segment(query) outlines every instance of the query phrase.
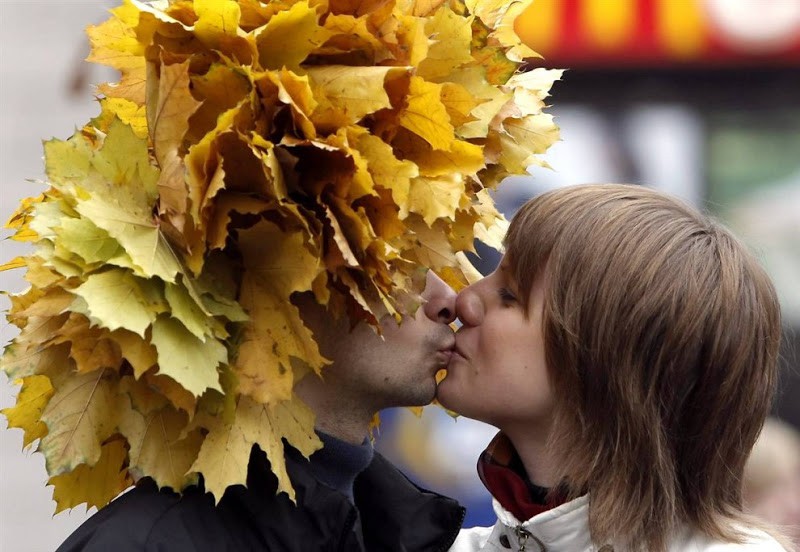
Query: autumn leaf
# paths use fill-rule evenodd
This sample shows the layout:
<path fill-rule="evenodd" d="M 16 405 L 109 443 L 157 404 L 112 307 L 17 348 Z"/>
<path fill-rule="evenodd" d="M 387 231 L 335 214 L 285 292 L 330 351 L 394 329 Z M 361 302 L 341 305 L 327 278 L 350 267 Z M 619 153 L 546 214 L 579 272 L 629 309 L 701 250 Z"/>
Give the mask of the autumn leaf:
<path fill-rule="evenodd" d="M 94 464 L 80 464 L 73 471 L 53 476 L 47 482 L 54 487 L 53 497 L 57 504 L 55 513 L 86 503 L 87 508 L 104 506 L 124 490 L 134 483 L 125 466 L 125 461 L 127 454 L 124 441 L 119 439 L 115 439 L 101 446 L 99 458 Z"/>
<path fill-rule="evenodd" d="M 441 94 L 441 85 L 428 82 L 419 77 L 412 77 L 410 87 L 407 107 L 400 115 L 399 124 L 426 140 L 435 149 L 447 150 L 454 138 L 454 129 L 449 119 L 446 109 L 440 100 Z"/>
<path fill-rule="evenodd" d="M 416 74 L 420 77 L 433 81 L 448 76 L 457 68 L 472 61 L 470 50 L 472 31 L 470 18 L 465 18 L 446 8 L 440 8 L 426 22 L 425 30 L 432 42 L 428 49 L 428 53 L 425 59 L 420 63 Z"/>
<path fill-rule="evenodd" d="M 140 377 L 158 362 L 157 353 L 154 347 L 149 341 L 133 332 L 123 329 L 119 329 L 111 332 L 110 337 L 117 345 L 120 349 L 121 355 L 130 365 L 136 378 Z"/>
<path fill-rule="evenodd" d="M 315 8 L 306 1 L 300 1 L 293 4 L 288 10 L 280 12 L 271 18 L 268 22 L 255 36 L 261 66 L 267 69 L 280 69 L 284 67 L 297 73 L 300 65 L 312 51 L 320 45 L 332 34 L 318 23 L 319 16 Z"/>
<path fill-rule="evenodd" d="M 91 168 L 88 174 L 95 172 L 102 178 L 89 180 L 81 179 L 79 183 L 80 187 L 107 197 L 117 198 L 120 204 L 136 208 L 137 212 L 149 212 L 157 196 L 156 181 L 158 174 L 149 157 L 146 140 L 137 136 L 133 129 L 118 119 L 113 119 L 100 148 L 92 153 L 90 158 Z M 47 165 L 49 178 L 54 178 L 52 171 L 57 157 L 49 156 Z M 79 140 L 77 135 L 72 139 Z"/>
<path fill-rule="evenodd" d="M 147 296 L 147 292 L 142 286 L 151 286 L 149 282 L 138 279 L 129 272 L 119 269 L 113 268 L 104 272 L 88 276 L 83 284 L 74 289 L 73 293 L 83 301 L 77 304 L 73 302 L 73 310 L 86 315 L 93 323 L 110 330 L 123 328 L 144 337 L 145 331 L 156 319 L 156 315 Z"/>
<path fill-rule="evenodd" d="M 15 341 L 5 347 L 0 363 L 0 367 L 12 381 L 34 375 L 69 374 L 74 368 L 74 364 L 69 357 L 69 347 L 65 346 L 45 347 L 47 348 L 28 347 L 24 339 L 18 337 Z"/>
<path fill-rule="evenodd" d="M 215 339 L 210 338 L 204 341 L 195 337 L 179 320 L 168 317 L 160 317 L 152 324 L 152 336 L 151 340 L 157 351 L 159 363 L 159 373 L 169 376 L 187 390 L 197 396 L 201 395 L 207 388 L 221 390 L 217 367 L 229 360 L 226 348 Z"/>
<path fill-rule="evenodd" d="M 154 154 L 161 170 L 158 186 L 161 212 L 173 211 L 181 213 L 187 211 L 188 191 L 184 176 L 185 168 L 179 153 L 185 135 L 189 127 L 189 119 L 201 104 L 193 98 L 190 88 L 190 79 L 188 69 L 189 60 L 181 64 L 163 65 L 157 87 L 151 87 L 154 92 L 148 99 L 148 125 L 153 145 Z"/>
<path fill-rule="evenodd" d="M 9 428 L 19 428 L 24 431 L 23 448 L 28 446 L 34 441 L 43 437 L 47 434 L 47 425 L 40 420 L 41 415 L 53 394 L 54 390 L 49 379 L 42 375 L 32 375 L 16 381 L 22 384 L 14 407 L 6 408 L 1 411 L 7 418 Z"/>
<path fill-rule="evenodd" d="M 212 493 L 217 503 L 229 485 L 246 484 L 247 468 L 252 446 L 257 443 L 265 453 L 278 480 L 278 492 L 286 492 L 294 502 L 295 494 L 285 467 L 283 438 L 307 458 L 323 445 L 313 431 L 313 412 L 296 397 L 270 405 L 261 404 L 243 395 L 239 400 L 234 422 L 227 424 L 217 418 L 203 442 L 198 457 L 190 470 L 206 474 L 205 483 L 206 490 Z"/>
<path fill-rule="evenodd" d="M 132 260 L 118 241 L 113 238 L 104 230 L 96 226 L 91 220 L 84 218 L 65 218 L 55 230 L 57 241 L 56 248 L 60 255 L 69 254 L 77 255 L 88 265 L 105 263 L 120 267 L 134 269 L 135 267 Z"/>
<path fill-rule="evenodd" d="M 41 440 L 39 450 L 44 454 L 48 473 L 52 475 L 59 475 L 71 471 L 80 464 L 94 465 L 99 460 L 101 452 L 101 444 L 116 431 L 118 411 L 115 405 L 114 381 L 109 370 L 98 370 L 87 374 L 79 374 L 69 378 L 53 395 L 43 413 L 41 418 L 48 428 L 48 433 Z"/>
<path fill-rule="evenodd" d="M 146 139 L 148 135 L 148 127 L 145 106 L 124 98 L 116 97 L 108 97 L 100 99 L 101 109 L 101 114 L 92 120 L 92 124 L 99 129 L 107 132 L 115 119 L 119 119 L 123 123 L 131 128 L 136 137 L 140 139 Z"/>
<path fill-rule="evenodd" d="M 120 348 L 110 337 L 110 331 L 99 328 L 92 327 L 86 317 L 78 314 L 72 314 L 56 333 L 52 343 L 70 342 L 70 357 L 75 361 L 76 371 L 80 373 L 86 373 L 105 368 L 117 370 L 122 362 L 122 356 Z"/>
<path fill-rule="evenodd" d="M 145 277 L 155 276 L 172 283 L 181 269 L 178 261 L 171 247 L 157 226 L 152 222 L 143 218 L 135 211 L 131 213 L 132 204 L 124 204 L 111 200 L 106 200 L 98 196 L 93 196 L 78 203 L 77 210 L 81 215 L 93 221 L 95 225 L 105 231 L 121 245 L 136 267 L 138 274 Z"/>
<path fill-rule="evenodd" d="M 437 219 L 444 217 L 454 219 L 463 190 L 463 182 L 455 175 L 433 178 L 419 177 L 412 179 L 409 197 L 409 211 L 420 214 L 429 226 Z"/>
<path fill-rule="evenodd" d="M 92 45 L 92 50 L 87 60 L 112 67 L 120 71 L 122 80 L 115 85 L 104 85 L 99 88 L 106 96 L 124 98 L 141 105 L 145 99 L 145 70 L 144 47 L 137 39 L 135 29 L 139 20 L 139 11 L 131 2 L 125 1 L 122 6 L 111 10 L 112 18 L 99 25 L 87 27 L 87 32 Z"/>
<path fill-rule="evenodd" d="M 169 487 L 176 491 L 182 490 L 187 482 L 187 472 L 197 457 L 203 438 L 199 431 L 192 431 L 186 438 L 180 438 L 181 432 L 188 422 L 187 414 L 169 406 L 150 412 L 143 413 L 124 401 L 120 416 L 120 431 L 130 444 L 130 470 L 139 476 L 146 474 L 154 479 L 160 487 Z"/>
<path fill-rule="evenodd" d="M 307 73 L 318 104 L 311 118 L 315 125 L 327 129 L 345 126 L 356 123 L 369 114 L 391 106 L 388 95 L 384 88 L 384 84 L 387 74 L 398 69 L 390 67 L 365 67 L 355 68 L 347 66 L 308 67 Z"/>
<path fill-rule="evenodd" d="M 276 225 L 262 220 L 257 226 L 239 233 L 239 241 L 246 269 L 239 300 L 252 320 L 246 326 L 233 369 L 239 378 L 240 391 L 262 403 L 270 403 L 290 398 L 294 380 L 291 368 L 291 357 L 299 358 L 310 364 L 318 373 L 327 362 L 320 354 L 310 331 L 304 324 L 296 306 L 281 297 L 288 298 L 293 292 L 310 290 L 313 282 L 320 269 L 318 259 L 306 248 L 302 234 L 297 233 L 287 236 Z"/>
<path fill-rule="evenodd" d="M 198 18 L 194 28 L 195 35 L 204 43 L 211 48 L 219 48 L 226 37 L 236 37 L 241 14 L 241 10 L 237 2 L 230 0 L 195 0 L 194 8 Z"/>

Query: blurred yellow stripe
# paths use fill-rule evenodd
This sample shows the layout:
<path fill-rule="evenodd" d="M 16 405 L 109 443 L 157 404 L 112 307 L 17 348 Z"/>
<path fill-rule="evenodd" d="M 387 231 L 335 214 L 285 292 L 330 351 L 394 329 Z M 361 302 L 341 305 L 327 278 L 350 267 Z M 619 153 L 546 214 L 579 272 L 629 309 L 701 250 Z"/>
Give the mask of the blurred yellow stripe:
<path fill-rule="evenodd" d="M 619 49 L 632 39 L 635 33 L 636 25 L 637 4 L 636 0 L 583 0 L 580 17 L 585 35 L 589 46 L 607 50 Z"/>
<path fill-rule="evenodd" d="M 706 25 L 700 4 L 700 0 L 656 0 L 656 14 L 657 36 L 665 51 L 673 56 L 685 58 L 691 58 L 703 50 L 706 42 Z"/>
<path fill-rule="evenodd" d="M 558 38 L 561 32 L 559 10 L 563 0 L 534 0 L 531 4 L 522 12 L 515 22 L 515 30 L 523 43 L 544 56 L 556 49 Z"/>

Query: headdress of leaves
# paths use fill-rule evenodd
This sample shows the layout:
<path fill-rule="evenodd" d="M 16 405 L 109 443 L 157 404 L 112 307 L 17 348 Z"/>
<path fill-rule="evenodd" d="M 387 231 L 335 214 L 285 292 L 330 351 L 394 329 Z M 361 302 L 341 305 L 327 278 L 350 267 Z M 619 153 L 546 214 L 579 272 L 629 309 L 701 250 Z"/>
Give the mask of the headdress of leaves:
<path fill-rule="evenodd" d="M 101 85 L 101 114 L 67 140 L 50 140 L 44 146 L 49 190 L 23 202 L 8 224 L 16 240 L 33 242 L 35 253 L 9 262 L 1 268 L 27 267 L 28 291 L 12 296 L 8 319 L 21 330 L 2 356 L 2 369 L 22 386 L 15 406 L 4 411 L 10 426 L 23 428 L 25 446 L 38 439 L 59 510 L 83 503 L 102 506 L 142 474 L 178 491 L 203 474 L 206 489 L 219 500 L 227 486 L 245 483 L 250 447 L 256 442 L 268 455 L 282 491 L 295 496 L 284 466 L 282 437 L 307 456 L 319 447 L 311 411 L 293 395 L 293 384 L 306 370 L 322 371 L 326 363 L 288 296 L 308 290 L 332 312 L 376 325 L 385 314 L 398 318 L 417 303 L 414 280 L 420 266 L 431 267 L 457 287 L 471 276 L 462 252 L 471 250 L 474 237 L 497 246 L 505 223 L 486 191 L 508 174 L 524 172 L 557 138 L 557 129 L 542 103 L 559 71 L 516 72 L 523 58 L 533 55 L 513 33 L 513 22 L 529 0 L 272 0 L 205 0 L 144 3 L 126 0 L 104 24 L 87 29 L 93 46 L 89 60 L 119 69 L 120 82 Z"/>

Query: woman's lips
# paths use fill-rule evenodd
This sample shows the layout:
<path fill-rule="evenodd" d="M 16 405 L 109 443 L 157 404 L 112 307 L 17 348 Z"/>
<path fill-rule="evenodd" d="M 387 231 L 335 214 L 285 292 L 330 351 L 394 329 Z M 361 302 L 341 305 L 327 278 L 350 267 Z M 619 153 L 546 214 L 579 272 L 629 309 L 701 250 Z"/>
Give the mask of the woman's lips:
<path fill-rule="evenodd" d="M 436 352 L 437 359 L 441 365 L 447 365 L 450 361 L 455 350 L 447 348 L 449 349 L 442 349 Z"/>

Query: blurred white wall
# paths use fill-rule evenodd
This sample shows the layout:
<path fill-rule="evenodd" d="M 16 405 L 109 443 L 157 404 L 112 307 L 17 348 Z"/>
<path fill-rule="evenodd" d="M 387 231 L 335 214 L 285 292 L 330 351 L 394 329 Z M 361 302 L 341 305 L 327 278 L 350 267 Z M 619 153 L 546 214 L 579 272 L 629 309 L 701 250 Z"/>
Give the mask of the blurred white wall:
<path fill-rule="evenodd" d="M 89 83 L 112 79 L 114 74 L 95 67 L 87 74 L 88 80 L 74 96 L 70 94 L 73 78 L 89 48 L 82 28 L 106 19 L 107 2 L 43 0 L 25 1 L 0 0 L 0 180 L 0 218 L 4 223 L 22 198 L 37 194 L 43 187 L 25 179 L 43 179 L 42 140 L 53 137 L 66 138 L 98 112 Z M 17 429 L 6 430 L 6 419 L 0 415 L 0 549 L 4 552 L 40 552 L 54 550 L 86 517 L 82 508 L 53 517 L 52 489 L 45 486 L 47 478 L 42 455 L 22 451 L 22 431 Z M 4 262 L 27 249 L 7 239 L 9 232 L 4 229 L 0 235 L 0 259 Z M 25 288 L 21 270 L 0 273 L 0 289 L 18 291 Z M 17 390 L 2 373 L 0 377 L 0 408 L 12 406 Z M 0 344 L 4 345 L 17 333 L 3 318 L 0 322 Z M 5 311 L 9 302 L 0 296 L 0 307 Z"/>

